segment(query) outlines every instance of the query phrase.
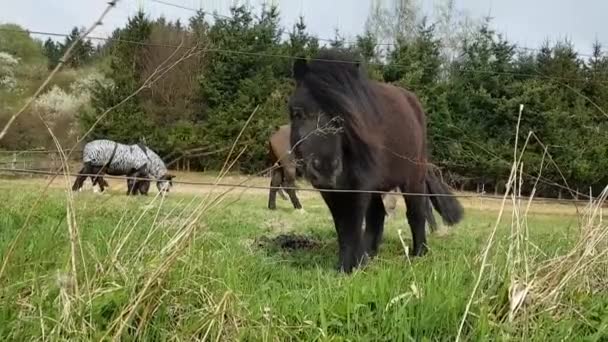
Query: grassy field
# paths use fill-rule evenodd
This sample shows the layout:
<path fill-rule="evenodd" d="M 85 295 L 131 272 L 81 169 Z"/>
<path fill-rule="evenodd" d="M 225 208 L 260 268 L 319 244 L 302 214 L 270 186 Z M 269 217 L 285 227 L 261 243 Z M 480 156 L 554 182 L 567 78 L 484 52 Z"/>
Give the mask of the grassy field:
<path fill-rule="evenodd" d="M 402 230 L 405 246 L 411 245 L 402 202 L 388 224 L 379 256 L 361 270 L 348 277 L 335 271 L 337 243 L 330 215 L 317 193 L 300 193 L 306 213 L 293 212 L 289 202 L 278 199 L 278 211 L 266 210 L 266 191 L 235 191 L 214 202 L 225 188 L 208 189 L 180 186 L 166 199 L 155 198 L 156 190 L 152 187 L 150 197 L 127 198 L 116 181 L 110 194 L 101 195 L 86 191 L 73 195 L 73 210 L 66 215 L 68 197 L 58 181 L 42 196 L 44 180 L 27 180 L 0 180 L 0 251 L 5 265 L 0 274 L 0 339 L 4 341 L 55 340 L 102 340 L 120 337 L 124 340 L 203 340 L 286 341 L 290 340 L 359 341 L 442 341 L 455 339 L 482 265 L 482 255 L 497 219 L 500 206 L 497 201 L 464 200 L 466 220 L 453 229 L 430 235 L 430 253 L 424 258 L 408 260 L 397 230 Z M 520 212 L 507 207 L 500 222 L 462 330 L 461 340 L 608 340 L 608 294 L 592 279 L 606 270 L 605 254 L 586 275 L 568 277 L 553 300 L 543 295 L 553 288 L 544 275 L 556 270 L 541 268 L 548 262 L 571 251 L 581 232 L 580 219 L 569 206 L 535 204 L 520 222 L 527 223 L 528 239 L 520 243 L 511 220 Z M 534 283 L 513 319 L 509 319 L 513 278 Z M 298 246 L 288 246 L 295 233 L 302 239 Z M 267 179 L 258 178 L 252 184 L 267 184 Z M 239 175 L 223 181 L 237 182 Z"/>

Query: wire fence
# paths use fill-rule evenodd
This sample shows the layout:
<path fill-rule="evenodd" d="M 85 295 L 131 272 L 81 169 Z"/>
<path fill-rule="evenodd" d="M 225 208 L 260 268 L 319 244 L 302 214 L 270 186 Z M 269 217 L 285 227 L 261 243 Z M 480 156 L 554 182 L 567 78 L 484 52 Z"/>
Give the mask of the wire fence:
<path fill-rule="evenodd" d="M 83 149 L 65 149 L 61 152 L 56 150 L 42 149 L 33 149 L 31 150 L 0 150 L 0 167 L 15 169 L 21 168 L 22 169 L 47 170 L 55 169 L 56 170 L 61 168 L 61 154 L 69 155 L 68 161 L 72 163 L 79 163 L 82 155 Z M 174 170 L 188 172 L 195 170 L 195 166 L 200 160 L 200 158 L 211 156 L 228 150 L 229 147 L 216 148 L 203 147 L 199 148 L 194 148 L 172 152 L 162 158 L 166 162 L 166 166 Z M 247 144 L 250 142 L 246 142 L 238 145 Z"/>
<path fill-rule="evenodd" d="M 161 0 L 150 0 L 150 2 L 159 4 L 170 7 L 177 8 L 188 11 L 194 13 L 199 13 L 211 16 L 215 18 L 220 18 L 229 20 L 234 18 L 229 16 L 220 14 L 216 12 L 205 11 L 201 8 L 196 8 L 174 3 L 172 2 Z M 534 48 L 523 46 L 516 46 L 515 50 L 530 52 L 540 52 L 543 50 L 539 48 Z M 384 46 L 387 47 L 395 47 L 400 45 L 396 43 L 379 42 L 372 44 L 376 47 Z M 336 42 L 336 38 L 340 37 L 332 38 L 316 37 L 317 40 L 330 43 Z M 448 44 L 442 43 L 443 47 L 452 48 L 459 48 L 459 45 Z M 344 40 L 343 42 L 348 45 L 355 45 L 359 42 L 353 41 Z M 578 52 L 577 55 L 585 57 L 596 57 L 591 54 L 587 54 Z M 289 32 L 283 32 L 283 35 L 289 35 Z"/>
<path fill-rule="evenodd" d="M 235 188 L 244 189 L 266 190 L 277 189 L 319 193 L 323 192 L 330 193 L 355 193 L 406 196 L 419 197 L 443 197 L 483 199 L 490 199 L 501 200 L 505 198 L 505 195 L 494 195 L 488 194 L 481 188 L 482 192 L 472 193 L 434 194 L 424 193 L 416 193 L 399 191 L 395 189 L 390 191 L 367 190 L 355 189 L 322 189 L 307 187 L 286 187 L 282 186 L 278 187 L 247 184 L 214 182 L 210 181 L 190 181 L 173 179 L 172 183 L 178 185 L 185 185 L 203 187 Z M 62 176 L 75 177 L 79 176 L 94 177 L 101 177 L 105 178 L 125 181 L 129 180 L 152 181 L 149 178 L 92 174 L 80 174 L 64 172 L 58 172 L 47 170 L 25 169 L 0 167 L 0 174 L 7 173 L 35 176 Z M 593 196 L 589 196 L 589 199 L 566 199 L 531 196 L 507 195 L 508 198 L 515 200 L 561 203 L 589 203 L 593 200 Z"/>
<path fill-rule="evenodd" d="M 64 174 L 48 170 L 58 170 L 62 168 L 60 154 L 54 150 L 32 150 L 30 151 L 0 151 L 0 171 L 22 174 L 55 176 Z M 88 33 L 80 39 L 86 39 L 121 42 L 135 45 L 165 47 L 178 50 L 185 49 L 195 49 L 203 53 L 218 53 L 239 54 L 269 58 L 282 58 L 294 60 L 300 57 L 288 55 L 259 52 L 210 48 L 188 47 L 181 45 L 163 44 L 135 41 L 118 38 L 92 37 Z M 588 81 L 586 78 L 575 78 L 548 76 L 537 73 L 527 73 L 504 71 L 461 69 L 457 72 L 517 76 L 526 77 L 537 77 L 546 79 Z M 30 34 L 65 37 L 70 35 L 44 31 L 18 30 L 7 28 L 0 28 L 5 31 L 16 31 Z M 182 165 L 182 170 L 190 171 L 189 161 L 180 164 L 180 160 L 187 160 L 187 156 L 182 155 L 177 157 L 171 164 L 177 164 L 178 171 Z M 250 188 L 258 188 L 270 190 L 272 187 L 265 187 L 231 184 L 222 184 L 221 186 L 228 186 Z M 587 201 L 578 199 L 546 198 L 547 201 L 573 202 Z M 202 185 L 215 185 L 214 183 L 173 181 L 177 184 Z M 75 156 L 81 151 L 68 149 L 70 157 L 69 162 L 76 162 Z M 479 197 L 479 194 L 458 194 L 454 197 Z M 330 192 L 356 192 L 359 190 L 323 190 Z M 396 193 L 401 195 L 422 196 L 434 196 L 429 194 L 418 194 Z M 583 194 L 570 188 L 560 186 L 578 196 Z M 170 5 L 176 5 L 166 1 L 154 0 L 154 2 Z M 502 196 L 484 195 L 485 198 L 502 198 Z M 319 191 L 319 189 L 299 189 L 301 191 Z M 384 194 L 388 192 L 364 191 L 370 193 L 380 193 Z M 385 63 L 370 63 L 375 65 L 385 66 Z M 114 6 L 116 1 L 110 2 L 110 7 Z M 485 190 L 482 185 L 481 194 L 485 194 Z M 341 61 L 345 63 L 353 63 L 353 61 Z M 103 176 L 111 179 L 116 176 Z M 184 8 L 190 10 L 199 11 L 191 8 Z M 101 25 L 100 21 L 94 25 Z M 220 149 L 213 153 L 220 153 Z M 202 152 L 203 156 L 209 152 Z M 41 157 L 46 154 L 47 158 Z M 400 66 L 407 67 L 405 64 Z"/>
<path fill-rule="evenodd" d="M 178 50 L 195 49 L 200 53 L 212 53 L 231 54 L 251 56 L 263 58 L 277 58 L 293 60 L 301 59 L 301 57 L 291 55 L 276 53 L 256 52 L 250 51 L 215 48 L 203 48 L 196 46 L 190 46 L 144 42 L 131 40 L 120 38 L 114 38 L 87 36 L 86 39 L 110 42 L 118 42 L 142 46 L 170 48 Z M 446 71 L 470 74 L 501 75 L 505 76 L 537 78 L 550 80 L 561 81 L 587 82 L 591 79 L 578 77 L 554 76 L 545 75 L 541 73 L 534 73 L 515 71 L 507 71 L 489 70 L 458 68 L 449 67 Z M 8 31 L 25 33 L 35 35 L 39 35 L 61 37 L 69 37 L 68 34 L 44 31 L 32 30 L 23 30 L 7 28 L 0 28 L 0 31 Z M 377 62 L 370 62 L 366 65 L 381 67 L 386 67 L 387 63 Z M 396 63 L 389 64 L 394 67 L 408 68 L 412 66 Z M 343 60 L 330 60 L 327 62 L 358 63 L 358 62 Z M 435 67 L 421 67 L 422 70 L 436 71 Z M 608 81 L 600 81 L 593 79 L 595 83 L 608 85 Z M 596 72 L 595 75 L 608 75 L 608 72 Z M 325 61 L 322 59 L 316 59 L 320 61 Z"/>

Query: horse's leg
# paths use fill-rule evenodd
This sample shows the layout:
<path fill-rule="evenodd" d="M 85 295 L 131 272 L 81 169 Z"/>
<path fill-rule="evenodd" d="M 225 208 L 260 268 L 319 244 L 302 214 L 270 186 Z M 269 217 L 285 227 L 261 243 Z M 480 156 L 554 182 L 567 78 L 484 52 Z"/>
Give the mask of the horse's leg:
<path fill-rule="evenodd" d="M 100 175 L 98 176 L 91 176 L 91 181 L 93 185 L 94 188 L 96 184 L 99 188 L 101 193 L 102 192 L 105 190 L 105 187 L 109 187 L 109 185 L 107 181 L 103 178 L 104 177 Z"/>
<path fill-rule="evenodd" d="M 137 180 L 134 180 L 132 184 L 132 195 L 137 195 L 141 194 L 140 187 L 141 189 L 141 181 Z"/>
<path fill-rule="evenodd" d="M 396 197 L 391 195 L 390 192 L 389 193 L 383 194 L 382 197 L 383 203 L 385 204 L 385 208 L 386 214 L 389 218 L 393 216 L 396 206 Z"/>
<path fill-rule="evenodd" d="M 374 257 L 377 253 L 381 242 L 384 228 L 384 224 L 386 212 L 381 194 L 372 194 L 369 206 L 367 210 L 366 217 L 364 237 L 364 244 L 365 250 L 370 257 Z"/>
<path fill-rule="evenodd" d="M 127 178 L 127 195 L 131 194 L 134 195 L 141 193 L 142 182 L 144 182 L 147 180 L 139 179 L 135 179 Z M 146 171 L 146 163 L 138 169 L 131 169 L 127 176 L 127 177 L 138 178 L 148 178 L 149 176 Z"/>
<path fill-rule="evenodd" d="M 97 166 L 93 166 L 90 170 L 90 174 L 95 176 L 91 176 L 93 185 L 97 184 L 99 186 L 100 192 L 104 192 L 105 188 L 108 184 L 104 179 L 102 175 L 103 171 L 103 167 Z"/>
<path fill-rule="evenodd" d="M 132 169 L 126 174 L 127 178 L 127 192 L 126 194 L 127 196 L 135 194 L 137 185 L 137 180 L 130 178 L 133 177 L 138 177 L 138 171 L 134 169 Z"/>
<path fill-rule="evenodd" d="M 84 182 L 88 176 L 85 175 L 90 173 L 90 165 L 86 162 L 79 172 L 74 183 L 72 187 L 72 191 L 76 191 L 80 190 L 84 183 Z"/>
<path fill-rule="evenodd" d="M 329 208 L 333 218 L 338 237 L 339 251 L 339 258 L 338 269 L 344 272 L 349 273 L 364 262 L 365 256 L 364 249 L 362 243 L 362 226 L 364 215 L 370 202 L 370 195 L 362 193 L 332 193 L 322 192 L 322 196 Z"/>
<path fill-rule="evenodd" d="M 413 240 L 413 249 L 410 254 L 414 256 L 421 256 L 427 253 L 426 234 L 425 226 L 428 207 L 428 199 L 426 196 L 414 195 L 404 195 L 407 209 L 406 214 L 411 231 Z M 407 192 L 425 194 L 423 185 L 416 187 L 399 187 L 403 193 Z"/>
<path fill-rule="evenodd" d="M 302 206 L 296 194 L 295 187 L 295 179 L 296 173 L 295 168 L 289 169 L 284 170 L 284 175 L 282 184 L 286 189 L 285 190 L 289 196 L 291 202 L 295 209 L 302 209 Z"/>
<path fill-rule="evenodd" d="M 437 231 L 438 227 L 437 228 L 437 223 L 434 216 L 432 203 L 430 199 L 426 199 L 427 204 L 426 208 L 426 219 L 429 225 L 431 232 L 433 232 Z"/>
<path fill-rule="evenodd" d="M 97 189 L 98 187 L 101 188 L 101 185 L 98 185 L 98 179 L 94 176 L 90 176 L 91 183 L 92 185 L 92 189 L 94 193 L 96 193 L 98 189 Z"/>
<path fill-rule="evenodd" d="M 99 181 L 100 181 L 101 184 L 105 187 L 109 187 L 109 183 L 102 177 L 104 176 L 101 176 Z"/>
<path fill-rule="evenodd" d="M 283 200 L 287 200 L 289 198 L 285 195 L 285 191 L 281 188 L 279 188 L 277 192 Z M 284 186 L 282 185 L 281 185 L 282 187 Z"/>
<path fill-rule="evenodd" d="M 296 194 L 296 192 L 294 188 L 295 186 L 295 184 L 289 183 L 288 187 L 290 187 L 291 188 L 286 190 L 286 191 L 289 197 L 294 208 L 299 210 L 303 208 Z"/>
<path fill-rule="evenodd" d="M 270 183 L 271 188 L 269 191 L 268 209 L 272 210 L 276 209 L 276 196 L 278 189 L 281 185 L 282 179 L 282 168 L 277 168 L 279 169 L 275 169 L 271 170 L 271 185 Z"/>
<path fill-rule="evenodd" d="M 151 182 L 149 179 L 148 179 L 141 181 L 138 186 L 138 188 L 140 195 L 143 195 L 148 196 L 149 187 Z"/>
<path fill-rule="evenodd" d="M 142 190 L 141 192 L 143 180 L 134 180 L 133 185 L 133 195 L 143 195 Z"/>

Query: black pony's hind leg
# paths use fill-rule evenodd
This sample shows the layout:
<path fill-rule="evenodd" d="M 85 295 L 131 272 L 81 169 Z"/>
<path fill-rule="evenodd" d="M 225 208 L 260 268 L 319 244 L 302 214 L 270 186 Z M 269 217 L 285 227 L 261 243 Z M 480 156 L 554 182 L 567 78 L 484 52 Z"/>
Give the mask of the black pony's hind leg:
<path fill-rule="evenodd" d="M 426 232 L 425 228 L 428 204 L 428 200 L 426 196 L 408 195 L 404 195 L 407 209 L 406 216 L 411 230 L 413 241 L 413 249 L 410 254 L 413 256 L 421 256 L 425 255 L 427 251 Z M 416 193 L 425 193 L 417 189 L 406 189 L 411 192 Z M 407 193 L 405 187 L 400 187 L 402 192 Z M 425 187 L 421 187 L 422 191 Z"/>
<path fill-rule="evenodd" d="M 370 257 L 374 257 L 377 253 L 382 240 L 386 212 L 381 194 L 372 194 L 369 206 L 366 215 L 366 222 L 363 243 L 366 251 Z"/>

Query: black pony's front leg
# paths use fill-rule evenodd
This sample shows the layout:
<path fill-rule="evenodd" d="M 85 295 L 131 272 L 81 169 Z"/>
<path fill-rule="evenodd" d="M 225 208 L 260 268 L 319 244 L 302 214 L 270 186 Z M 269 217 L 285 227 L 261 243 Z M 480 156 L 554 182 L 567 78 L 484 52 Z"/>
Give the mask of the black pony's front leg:
<path fill-rule="evenodd" d="M 77 191 L 81 189 L 84 183 L 84 182 L 88 176 L 86 175 L 90 172 L 91 166 L 87 163 L 85 163 L 79 172 L 74 183 L 72 187 L 72 191 Z"/>
<path fill-rule="evenodd" d="M 364 247 L 362 243 L 362 224 L 365 213 L 369 204 L 370 198 L 369 194 L 351 193 L 334 193 L 322 192 L 322 196 L 331 211 L 338 237 L 339 251 L 339 262 L 338 266 L 339 270 L 347 273 L 351 273 L 353 269 L 362 264 L 366 258 Z"/>
<path fill-rule="evenodd" d="M 384 224 L 386 212 L 381 195 L 377 194 L 372 194 L 369 206 L 368 207 L 366 215 L 366 225 L 364 235 L 364 243 L 366 252 L 368 253 L 370 257 L 374 257 L 377 253 L 381 242 L 384 228 Z"/>
<path fill-rule="evenodd" d="M 104 177 L 100 175 L 98 176 L 91 176 L 91 179 L 93 186 L 98 185 L 100 189 L 100 192 L 104 192 L 105 188 L 110 186 L 109 185 L 108 182 L 103 178 Z"/>

